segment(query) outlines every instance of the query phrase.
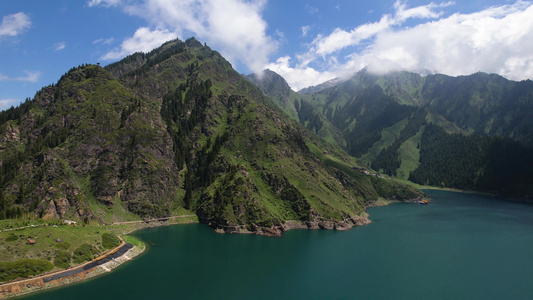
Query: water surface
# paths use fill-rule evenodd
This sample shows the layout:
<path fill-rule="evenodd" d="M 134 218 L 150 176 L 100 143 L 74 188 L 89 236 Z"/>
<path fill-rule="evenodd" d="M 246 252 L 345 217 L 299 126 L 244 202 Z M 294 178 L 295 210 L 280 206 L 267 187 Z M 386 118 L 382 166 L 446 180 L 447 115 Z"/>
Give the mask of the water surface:
<path fill-rule="evenodd" d="M 29 299 L 263 299 L 531 299 L 533 292 L 533 260 L 530 253 L 533 248 L 533 206 L 482 196 L 440 191 L 426 191 L 435 201 L 429 205 L 399 204 L 369 209 L 371 224 L 344 232 L 300 230 L 286 232 L 280 239 L 249 235 L 227 235 L 214 233 L 212 229 L 200 224 L 184 225 L 146 229 L 135 233 L 140 239 L 154 243 L 146 253 L 107 275 L 81 283 L 29 296 Z"/>

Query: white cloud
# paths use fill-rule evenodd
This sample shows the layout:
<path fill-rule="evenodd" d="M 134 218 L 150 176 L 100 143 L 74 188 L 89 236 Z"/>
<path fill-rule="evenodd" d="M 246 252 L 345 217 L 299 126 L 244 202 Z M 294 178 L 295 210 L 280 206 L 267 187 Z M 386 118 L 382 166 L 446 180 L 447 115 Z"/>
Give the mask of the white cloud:
<path fill-rule="evenodd" d="M 311 28 L 312 27 L 305 25 L 307 26 L 302 26 L 301 29 L 302 33 L 302 37 L 306 37 L 308 34 Z"/>
<path fill-rule="evenodd" d="M 116 6 L 120 4 L 121 2 L 121 0 L 91 0 L 87 3 L 89 7 L 100 6 L 108 7 L 112 6 Z"/>
<path fill-rule="evenodd" d="M 268 62 L 268 57 L 277 47 L 277 42 L 266 34 L 267 25 L 261 16 L 266 0 L 228 0 L 224 1 L 216 0 L 183 0 L 179 1 L 165 0 L 144 0 L 131 4 L 122 6 L 125 12 L 146 19 L 152 27 L 161 28 L 151 32 L 155 34 L 162 30 L 182 39 L 193 35 L 221 52 L 224 57 L 234 64 L 241 63 L 254 71 L 261 71 Z M 128 53 L 123 42 L 121 48 L 105 55 L 106 59 L 119 58 L 124 53 Z"/>
<path fill-rule="evenodd" d="M 319 9 L 313 6 L 306 4 L 305 7 L 309 14 L 315 14 L 319 12 Z"/>
<path fill-rule="evenodd" d="M 359 44 L 362 40 L 367 39 L 388 28 L 396 22 L 388 15 L 384 15 L 379 22 L 370 23 L 359 26 L 348 32 L 339 28 L 335 29 L 331 34 L 325 37 L 320 35 L 311 43 L 314 45 L 313 53 L 319 56 L 329 55 L 346 47 Z"/>
<path fill-rule="evenodd" d="M 274 63 L 270 63 L 267 68 L 275 72 L 283 77 L 290 84 L 291 88 L 297 91 L 303 88 L 307 87 L 311 85 L 317 85 L 324 82 L 337 77 L 335 74 L 326 71 L 324 72 L 320 72 L 310 67 L 295 67 L 297 68 L 290 67 L 290 57 L 287 56 L 276 59 L 278 60 Z"/>
<path fill-rule="evenodd" d="M 20 77 L 16 77 L 15 80 L 19 81 L 34 82 L 38 82 L 41 74 L 41 72 L 37 71 L 24 71 L 25 74 L 26 72 L 26 76 Z"/>
<path fill-rule="evenodd" d="M 101 38 L 93 41 L 93 44 L 102 44 L 107 45 L 111 44 L 114 40 L 114 38 L 112 37 L 107 39 Z"/>
<path fill-rule="evenodd" d="M 409 19 L 425 19 L 430 18 L 435 19 L 442 15 L 442 11 L 437 11 L 434 9 L 450 6 L 454 2 L 449 2 L 438 4 L 430 3 L 430 4 L 407 9 L 405 4 L 399 0 L 393 5 L 396 11 L 394 16 L 386 14 L 382 16 L 380 20 L 376 22 L 368 23 L 355 27 L 351 32 L 337 27 L 330 35 L 326 36 L 318 35 L 312 43 L 313 46 L 312 51 L 317 56 L 321 56 L 328 55 L 350 46 L 354 46 L 359 44 L 363 41 L 372 38 L 376 35 L 387 30 L 396 25 L 399 25 Z"/>
<path fill-rule="evenodd" d="M 5 36 L 16 36 L 22 33 L 26 30 L 31 26 L 31 22 L 29 16 L 22 12 L 20 12 L 15 14 L 4 16 L 0 25 L 0 37 Z"/>
<path fill-rule="evenodd" d="M 148 52 L 164 43 L 165 42 L 176 38 L 176 34 L 167 30 L 161 30 L 159 29 L 151 30 L 145 27 L 141 27 L 135 32 L 134 36 L 123 41 L 120 47 L 104 55 L 101 59 L 104 60 L 115 60 L 136 52 Z"/>
<path fill-rule="evenodd" d="M 384 32 L 378 35 L 374 43 L 362 53 L 353 55 L 352 60 L 376 67 L 380 65 L 388 65 L 393 69 L 403 69 L 413 71 L 419 71 L 425 69 L 435 72 L 451 75 L 458 75 L 469 74 L 481 71 L 500 74 L 512 79 L 520 80 L 533 77 L 533 5 L 526 7 L 522 1 L 513 5 L 494 7 L 472 14 L 457 14 L 432 22 L 419 25 L 413 28 L 403 29 L 396 31 Z M 388 68 L 379 67 L 384 71 Z"/>
<path fill-rule="evenodd" d="M 58 42 L 60 43 L 56 43 L 54 46 L 54 50 L 57 51 L 63 50 L 66 46 L 67 45 L 63 42 Z"/>
<path fill-rule="evenodd" d="M 453 75 L 465 75 L 480 71 L 501 74 L 510 79 L 519 80 L 533 78 L 533 4 L 529 1 L 519 1 L 513 4 L 489 7 L 477 12 L 468 14 L 457 13 L 445 16 L 442 9 L 451 6 L 454 2 L 433 3 L 408 9 L 404 2 L 396 1 L 394 14 L 382 16 L 379 21 L 367 23 L 356 27 L 351 30 L 336 29 L 326 36 L 317 36 L 309 46 L 308 51 L 296 56 L 297 61 L 291 64 L 286 57 L 269 66 L 274 72 L 276 67 L 294 89 L 299 89 L 308 85 L 316 85 L 315 79 L 321 76 L 297 77 L 311 65 L 315 66 L 313 70 L 328 77 L 341 76 L 354 73 L 366 66 L 373 72 L 384 73 L 393 70 L 405 70 L 417 72 L 432 72 Z M 402 26 L 409 18 L 416 24 L 411 27 Z"/>
<path fill-rule="evenodd" d="M 21 100 L 17 99 L 0 99 L 0 111 L 6 110 L 12 106 L 16 106 L 21 103 Z"/>
<path fill-rule="evenodd" d="M 41 72 L 37 71 L 25 71 L 23 72 L 27 75 L 25 76 L 13 77 L 6 76 L 0 73 L 0 81 L 15 81 L 34 82 L 38 82 L 41 74 Z"/>
<path fill-rule="evenodd" d="M 414 8 L 407 9 L 405 2 L 398 0 L 394 3 L 394 7 L 396 10 L 395 19 L 401 22 L 411 18 L 415 18 L 426 19 L 430 18 L 434 19 L 442 16 L 443 12 L 433 10 L 436 8 L 442 8 L 450 6 L 455 3 L 451 1 L 438 4 L 432 3 L 423 6 L 419 6 Z"/>

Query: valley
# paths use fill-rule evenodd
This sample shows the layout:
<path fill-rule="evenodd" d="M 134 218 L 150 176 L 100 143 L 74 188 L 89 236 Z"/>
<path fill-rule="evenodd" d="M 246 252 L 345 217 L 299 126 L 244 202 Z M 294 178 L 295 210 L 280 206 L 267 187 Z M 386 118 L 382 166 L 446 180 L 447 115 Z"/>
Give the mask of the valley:
<path fill-rule="evenodd" d="M 420 185 L 495 193 L 505 197 L 528 199 L 532 196 L 531 183 L 533 179 L 533 157 L 530 153 L 533 146 L 531 137 L 533 125 L 533 83 L 529 80 L 514 82 L 494 74 L 477 73 L 467 76 L 452 77 L 438 74 L 424 76 L 403 71 L 392 72 L 384 75 L 376 75 L 364 69 L 347 80 L 337 80 L 332 84 L 305 89 L 299 94 L 291 90 L 281 89 L 282 78 L 267 70 L 262 83 L 255 83 L 285 111 L 295 110 L 293 117 L 313 132 L 324 137 L 336 136 L 335 143 L 376 171 L 388 174 L 400 180 L 408 180 Z M 248 76 L 252 82 L 257 82 L 257 77 Z"/>

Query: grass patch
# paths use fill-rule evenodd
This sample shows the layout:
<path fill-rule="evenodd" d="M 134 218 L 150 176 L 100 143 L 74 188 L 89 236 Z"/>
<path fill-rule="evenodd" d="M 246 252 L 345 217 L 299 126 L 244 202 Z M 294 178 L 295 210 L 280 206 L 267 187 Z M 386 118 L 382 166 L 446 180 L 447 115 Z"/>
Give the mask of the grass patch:
<path fill-rule="evenodd" d="M 389 127 L 383 129 L 381 133 L 381 139 L 375 143 L 368 151 L 368 152 L 360 158 L 368 164 L 369 164 L 376 159 L 381 151 L 386 148 L 392 145 L 399 136 L 401 132 L 406 126 L 408 122 L 407 118 L 404 119 Z"/>
<path fill-rule="evenodd" d="M 56 244 L 55 247 L 61 249 L 66 250 L 70 248 L 71 246 L 71 244 L 67 242 L 60 242 Z"/>
<path fill-rule="evenodd" d="M 145 244 L 141 241 L 135 237 L 130 235 L 124 235 L 122 237 L 124 241 L 133 245 L 138 248 L 143 249 L 145 248 Z"/>
<path fill-rule="evenodd" d="M 22 259 L 44 259 L 52 261 L 55 255 L 54 254 L 58 249 L 65 250 L 69 250 L 77 248 L 83 244 L 88 243 L 93 245 L 102 250 L 102 233 L 109 232 L 108 228 L 93 226 L 79 226 L 57 225 L 51 226 L 43 225 L 41 226 L 31 227 L 8 232 L 0 232 L 0 260 L 13 262 Z M 12 234 L 16 235 L 18 239 L 7 243 L 6 238 Z M 36 241 L 33 245 L 28 244 L 27 238 Z M 59 238 L 64 242 L 56 242 Z"/>
<path fill-rule="evenodd" d="M 420 153 L 420 149 L 416 146 L 420 143 L 421 137 L 425 127 L 421 127 L 421 128 L 416 135 L 410 138 L 399 147 L 398 152 L 398 156 L 401 162 L 400 167 L 396 170 L 397 178 L 408 179 L 410 173 L 416 169 L 419 165 Z"/>

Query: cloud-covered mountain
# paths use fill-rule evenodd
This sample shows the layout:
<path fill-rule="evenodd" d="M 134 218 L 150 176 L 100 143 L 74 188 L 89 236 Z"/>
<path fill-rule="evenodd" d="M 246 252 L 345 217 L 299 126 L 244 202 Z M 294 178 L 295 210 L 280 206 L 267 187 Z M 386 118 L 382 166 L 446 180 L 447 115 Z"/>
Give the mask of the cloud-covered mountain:
<path fill-rule="evenodd" d="M 499 75 L 482 73 L 455 77 L 440 74 L 424 76 L 408 72 L 393 72 L 383 75 L 375 75 L 365 68 L 348 80 L 327 87 L 323 85 L 312 88 L 314 94 L 302 94 L 295 104 L 304 101 L 310 105 L 313 112 L 322 116 L 341 133 L 348 153 L 363 160 L 374 169 L 404 179 L 427 185 L 482 190 L 518 197 L 531 196 L 533 179 L 533 157 L 530 153 L 533 146 L 533 82 L 529 80 L 517 82 L 508 80 Z M 302 106 L 295 105 L 299 114 Z"/>

